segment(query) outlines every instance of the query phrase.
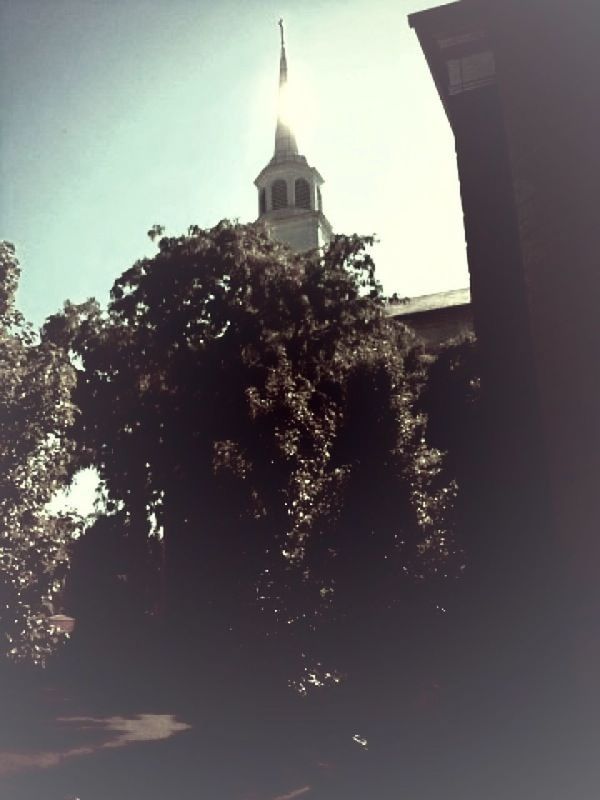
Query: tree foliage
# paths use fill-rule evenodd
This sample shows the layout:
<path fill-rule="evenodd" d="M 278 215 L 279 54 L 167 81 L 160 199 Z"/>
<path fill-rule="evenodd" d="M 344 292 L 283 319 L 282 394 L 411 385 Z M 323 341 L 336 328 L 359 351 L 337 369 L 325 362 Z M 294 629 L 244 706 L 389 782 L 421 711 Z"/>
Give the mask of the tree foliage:
<path fill-rule="evenodd" d="M 3 241 L 0 248 L 0 653 L 16 659 L 28 659 L 40 664 L 59 641 L 60 635 L 53 627 L 49 619 L 54 610 L 54 601 L 61 588 L 67 561 L 67 549 L 75 528 L 75 520 L 66 514 L 51 514 L 46 507 L 55 492 L 67 482 L 74 452 L 73 440 L 68 436 L 74 421 L 75 411 L 71 396 L 75 383 L 75 373 L 66 351 L 55 343 L 39 340 L 15 308 L 15 297 L 20 271 L 13 246 Z"/>
<path fill-rule="evenodd" d="M 230 630 L 242 607 L 271 612 L 261 615 L 273 625 L 315 627 L 319 615 L 348 607 L 356 580 L 363 581 L 362 594 L 380 594 L 379 579 L 398 583 L 403 575 L 423 572 L 426 552 L 443 558 L 439 534 L 446 498 L 438 486 L 439 454 L 426 446 L 422 420 L 411 408 L 423 375 L 417 344 L 406 328 L 385 318 L 366 238 L 338 236 L 324 253 L 297 255 L 273 240 L 259 227 L 223 222 L 209 231 L 193 227 L 186 236 L 159 238 L 157 256 L 139 261 L 115 282 L 106 312 L 94 305 L 70 306 L 47 322 L 43 336 L 61 346 L 75 348 L 83 363 L 77 395 L 82 412 L 79 435 L 105 482 L 113 508 L 123 515 L 130 543 L 137 541 L 140 565 L 148 559 L 145 543 L 153 530 L 164 533 L 168 609 L 173 617 L 198 618 Z"/>
<path fill-rule="evenodd" d="M 428 437 L 432 444 L 444 452 L 443 469 L 446 483 L 456 487 L 452 509 L 447 521 L 453 544 L 453 570 L 472 566 L 482 545 L 479 531 L 489 526 L 484 500 L 488 473 L 486 445 L 489 439 L 482 407 L 480 382 L 481 368 L 476 339 L 471 336 L 463 340 L 449 342 L 441 351 L 429 368 L 427 378 L 419 398 L 419 408 L 428 418 Z"/>

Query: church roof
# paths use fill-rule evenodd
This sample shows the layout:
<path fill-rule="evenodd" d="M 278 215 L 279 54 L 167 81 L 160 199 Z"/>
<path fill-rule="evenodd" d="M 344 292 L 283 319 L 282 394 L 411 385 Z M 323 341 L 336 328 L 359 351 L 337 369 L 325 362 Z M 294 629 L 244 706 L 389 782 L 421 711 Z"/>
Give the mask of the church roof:
<path fill-rule="evenodd" d="M 451 307 L 465 305 L 469 305 L 471 301 L 470 289 L 466 288 L 462 288 L 410 298 L 405 298 L 389 301 L 385 308 L 386 315 L 392 317 L 399 317 L 438 310 Z"/>

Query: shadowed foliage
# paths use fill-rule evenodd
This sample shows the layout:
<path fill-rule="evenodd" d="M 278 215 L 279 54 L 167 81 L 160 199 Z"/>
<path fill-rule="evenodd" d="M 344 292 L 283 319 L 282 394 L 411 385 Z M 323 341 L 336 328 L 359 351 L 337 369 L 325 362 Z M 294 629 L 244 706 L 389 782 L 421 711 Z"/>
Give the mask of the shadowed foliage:
<path fill-rule="evenodd" d="M 294 637 L 316 631 L 321 620 L 353 616 L 358 595 L 366 609 L 389 605 L 402 584 L 424 573 L 446 556 L 441 528 L 448 498 L 439 484 L 440 458 L 425 444 L 423 419 L 411 410 L 415 395 L 423 380 L 422 362 L 414 337 L 405 327 L 385 319 L 380 291 L 368 251 L 369 239 L 338 236 L 326 252 L 297 255 L 273 240 L 259 227 L 223 222 L 209 231 L 194 227 L 184 236 L 169 239 L 158 226 L 150 232 L 158 241 L 158 254 L 135 264 L 115 282 L 106 312 L 93 303 L 71 306 L 48 320 L 43 335 L 61 346 L 73 348 L 82 361 L 76 398 L 82 412 L 78 434 L 108 490 L 109 511 L 118 512 L 138 574 L 128 575 L 140 599 L 147 596 L 150 535 L 163 537 L 163 596 L 159 604 L 172 629 L 201 632 L 204 642 L 233 636 L 237 641 L 282 633 Z"/>
<path fill-rule="evenodd" d="M 70 363 L 67 351 L 58 344 L 39 339 L 15 308 L 14 297 L 18 284 L 20 268 L 12 246 L 4 242 L 0 246 L 0 654 L 41 664 L 62 637 L 50 621 L 66 570 L 68 547 L 76 527 L 76 519 L 66 514 L 53 514 L 46 507 L 54 494 L 68 482 L 75 450 L 70 434 L 75 416 L 75 410 L 71 397 L 75 382 L 75 372 Z"/>
<path fill-rule="evenodd" d="M 454 545 L 454 569 L 473 565 L 481 556 L 480 550 L 485 547 L 480 531 L 486 528 L 485 496 L 488 454 L 485 447 L 489 437 L 484 427 L 485 423 L 481 399 L 481 369 L 479 353 L 475 336 L 463 340 L 449 342 L 429 367 L 427 377 L 419 398 L 418 406 L 427 417 L 428 440 L 437 448 L 444 452 L 444 472 L 447 484 L 456 484 L 456 492 L 451 515 L 448 520 Z"/>

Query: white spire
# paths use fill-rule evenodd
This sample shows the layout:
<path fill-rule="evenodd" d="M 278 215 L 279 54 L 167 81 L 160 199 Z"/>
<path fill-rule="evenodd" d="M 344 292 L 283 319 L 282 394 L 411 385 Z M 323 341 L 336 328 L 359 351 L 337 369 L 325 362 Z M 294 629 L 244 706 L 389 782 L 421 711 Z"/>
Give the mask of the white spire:
<path fill-rule="evenodd" d="M 275 143 L 274 160 L 279 161 L 283 161 L 290 157 L 298 156 L 298 149 L 295 136 L 284 113 L 286 101 L 288 73 L 284 34 L 283 19 L 279 19 L 281 43 L 280 48 L 279 93 L 279 102 L 278 115 L 275 138 Z"/>

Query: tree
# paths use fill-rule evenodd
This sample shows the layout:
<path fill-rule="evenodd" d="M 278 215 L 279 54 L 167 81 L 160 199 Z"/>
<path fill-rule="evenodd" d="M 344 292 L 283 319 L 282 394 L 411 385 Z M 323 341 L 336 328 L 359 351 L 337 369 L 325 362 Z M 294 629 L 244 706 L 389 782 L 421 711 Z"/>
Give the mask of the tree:
<path fill-rule="evenodd" d="M 138 541 L 139 564 L 148 562 L 147 538 L 154 530 L 164 534 L 167 611 L 188 630 L 195 620 L 222 633 L 239 624 L 241 608 L 270 613 L 250 617 L 270 620 L 270 629 L 312 628 L 337 598 L 347 597 L 359 554 L 385 553 L 394 580 L 414 568 L 428 535 L 432 549 L 436 498 L 430 491 L 439 469 L 437 454 L 426 447 L 422 421 L 410 407 L 423 374 L 414 338 L 407 329 L 386 319 L 366 238 L 337 236 L 324 254 L 295 255 L 257 227 L 222 222 L 210 231 L 193 227 L 186 236 L 159 239 L 157 256 L 137 262 L 116 281 L 106 313 L 97 306 L 68 306 L 45 325 L 44 337 L 79 353 L 83 366 L 76 395 L 81 409 L 80 437 L 99 470 L 115 509 L 123 513 L 130 541 Z"/>
<path fill-rule="evenodd" d="M 20 273 L 20 269 L 13 246 L 3 241 L 0 245 L 0 632 L 0 652 L 14 659 L 27 659 L 41 664 L 63 636 L 51 624 L 55 600 L 60 591 L 66 568 L 69 543 L 76 528 L 76 520 L 70 515 L 49 513 L 46 506 L 57 490 L 66 484 L 73 461 L 74 445 L 69 435 L 74 421 L 75 411 L 71 396 L 75 383 L 75 372 L 64 349 L 51 342 L 39 340 L 15 308 L 14 300 Z"/>
<path fill-rule="evenodd" d="M 483 499 L 489 479 L 486 464 L 489 458 L 486 444 L 489 440 L 482 407 L 480 379 L 481 369 L 476 339 L 472 335 L 463 340 L 449 342 L 440 352 L 434 362 L 429 366 L 427 378 L 419 398 L 419 408 L 427 417 L 428 438 L 444 455 L 444 472 L 446 484 L 455 486 L 455 496 L 447 526 L 451 529 L 454 551 L 453 570 L 465 569 L 481 557 L 480 549 L 482 545 L 479 531 L 486 528 L 487 506 Z"/>

